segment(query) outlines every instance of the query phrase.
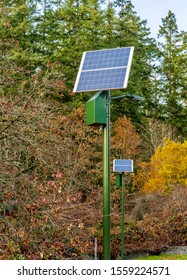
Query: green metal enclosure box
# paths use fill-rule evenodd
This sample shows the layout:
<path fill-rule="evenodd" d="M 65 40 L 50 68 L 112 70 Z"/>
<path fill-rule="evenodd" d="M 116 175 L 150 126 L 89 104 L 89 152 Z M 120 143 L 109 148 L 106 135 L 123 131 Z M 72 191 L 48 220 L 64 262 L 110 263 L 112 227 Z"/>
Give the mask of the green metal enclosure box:
<path fill-rule="evenodd" d="M 86 104 L 86 125 L 99 125 L 106 124 L 106 92 L 104 91 L 97 93 L 88 100 Z"/>

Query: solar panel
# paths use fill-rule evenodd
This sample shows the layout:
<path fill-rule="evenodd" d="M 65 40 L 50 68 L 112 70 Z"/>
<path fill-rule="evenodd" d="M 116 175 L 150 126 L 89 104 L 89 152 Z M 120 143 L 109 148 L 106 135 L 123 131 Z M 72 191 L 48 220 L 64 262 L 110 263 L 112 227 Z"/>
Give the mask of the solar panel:
<path fill-rule="evenodd" d="M 93 91 L 102 90 L 117 89 L 126 88 L 127 86 L 132 60 L 133 55 L 134 47 L 128 47 L 124 48 L 120 48 L 100 50 L 84 52 L 82 58 L 81 62 L 77 76 L 73 92 L 78 92 Z"/>
<path fill-rule="evenodd" d="M 114 160 L 113 163 L 113 172 L 133 172 L 133 160 Z"/>

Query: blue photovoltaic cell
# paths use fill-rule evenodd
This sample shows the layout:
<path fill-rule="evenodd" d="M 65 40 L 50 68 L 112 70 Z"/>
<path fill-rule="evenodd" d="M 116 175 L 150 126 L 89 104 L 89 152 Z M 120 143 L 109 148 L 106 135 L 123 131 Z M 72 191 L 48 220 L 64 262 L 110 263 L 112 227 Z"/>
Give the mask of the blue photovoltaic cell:
<path fill-rule="evenodd" d="M 123 67 L 128 65 L 128 63 L 130 52 L 130 48 L 119 48 L 120 49 L 99 50 L 101 51 L 87 52 L 85 55 L 85 59 L 84 61 L 82 70 L 100 69 L 103 68 Z"/>
<path fill-rule="evenodd" d="M 74 88 L 74 92 L 95 91 L 99 90 L 118 89 L 123 88 L 127 86 L 128 77 L 130 69 L 134 47 L 130 47 L 126 48 L 122 48 L 110 49 L 94 51 L 84 52 L 81 63 L 75 84 Z"/>
<path fill-rule="evenodd" d="M 102 88 L 103 90 L 111 88 L 122 88 L 124 83 L 124 77 L 126 73 L 126 68 L 121 68 L 117 69 L 109 69 L 85 72 L 82 72 L 80 76 L 80 80 L 77 89 L 77 91 L 86 91 L 89 87 L 89 90 L 99 90 Z"/>
<path fill-rule="evenodd" d="M 133 172 L 133 160 L 114 160 L 113 163 L 113 171 L 116 172 Z"/>

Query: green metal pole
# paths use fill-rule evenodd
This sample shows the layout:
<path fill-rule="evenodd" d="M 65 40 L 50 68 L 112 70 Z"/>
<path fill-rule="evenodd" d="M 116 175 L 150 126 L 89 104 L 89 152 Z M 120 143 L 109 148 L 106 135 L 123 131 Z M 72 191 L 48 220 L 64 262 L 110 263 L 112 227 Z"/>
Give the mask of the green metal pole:
<path fill-rule="evenodd" d="M 121 204 L 121 260 L 124 260 L 124 206 L 125 200 L 124 185 L 124 173 L 122 173 L 122 189 Z"/>
<path fill-rule="evenodd" d="M 103 259 L 105 260 L 109 260 L 110 258 L 110 91 L 106 91 L 106 124 L 103 128 Z"/>

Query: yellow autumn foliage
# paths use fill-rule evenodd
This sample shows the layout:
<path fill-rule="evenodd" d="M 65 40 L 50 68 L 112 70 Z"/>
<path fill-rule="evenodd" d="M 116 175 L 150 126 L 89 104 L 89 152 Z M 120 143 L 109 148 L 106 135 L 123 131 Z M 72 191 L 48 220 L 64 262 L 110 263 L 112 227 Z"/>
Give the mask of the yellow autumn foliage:
<path fill-rule="evenodd" d="M 170 140 L 166 140 L 163 146 L 157 148 L 155 153 L 152 157 L 149 165 L 143 166 L 139 173 L 135 179 L 136 184 L 138 183 L 142 187 L 142 191 L 147 193 L 149 192 L 153 192 L 157 191 L 162 192 L 166 192 L 180 185 L 187 187 L 187 141 L 182 142 L 184 143 L 176 142 Z"/>

